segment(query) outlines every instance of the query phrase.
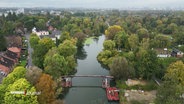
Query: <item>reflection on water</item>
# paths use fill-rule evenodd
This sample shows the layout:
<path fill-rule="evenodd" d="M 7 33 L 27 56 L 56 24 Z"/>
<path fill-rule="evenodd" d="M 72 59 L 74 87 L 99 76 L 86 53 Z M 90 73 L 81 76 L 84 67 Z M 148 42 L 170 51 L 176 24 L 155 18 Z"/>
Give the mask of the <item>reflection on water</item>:
<path fill-rule="evenodd" d="M 79 48 L 77 49 L 76 58 L 82 60 L 86 59 L 87 55 L 86 50 L 85 52 L 84 48 Z"/>

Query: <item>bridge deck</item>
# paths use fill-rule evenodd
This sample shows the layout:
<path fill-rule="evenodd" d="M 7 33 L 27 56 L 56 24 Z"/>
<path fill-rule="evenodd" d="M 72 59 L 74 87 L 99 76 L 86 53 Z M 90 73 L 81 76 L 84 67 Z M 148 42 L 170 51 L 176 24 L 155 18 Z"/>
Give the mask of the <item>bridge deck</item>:
<path fill-rule="evenodd" d="M 69 75 L 67 76 L 63 76 L 66 77 L 95 77 L 108 78 L 115 78 L 113 76 L 109 76 L 101 75 Z"/>

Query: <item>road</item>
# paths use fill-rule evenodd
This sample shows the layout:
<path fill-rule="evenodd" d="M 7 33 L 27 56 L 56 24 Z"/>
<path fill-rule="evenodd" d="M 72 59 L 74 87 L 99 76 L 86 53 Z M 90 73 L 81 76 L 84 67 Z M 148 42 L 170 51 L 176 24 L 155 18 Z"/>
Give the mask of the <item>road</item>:
<path fill-rule="evenodd" d="M 31 48 L 29 40 L 30 40 L 30 34 L 28 33 L 26 34 L 25 35 L 25 36 L 28 41 L 27 40 L 28 44 L 28 63 L 27 67 L 30 68 L 28 67 L 33 66 L 32 59 L 32 55 L 33 49 Z"/>

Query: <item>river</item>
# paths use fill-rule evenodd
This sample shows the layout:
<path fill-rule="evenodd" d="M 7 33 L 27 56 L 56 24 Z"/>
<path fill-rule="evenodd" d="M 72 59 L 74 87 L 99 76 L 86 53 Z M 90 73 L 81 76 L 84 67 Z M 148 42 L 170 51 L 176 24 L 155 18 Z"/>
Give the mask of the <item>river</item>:
<path fill-rule="evenodd" d="M 108 102 L 107 98 L 106 97 L 106 93 L 105 89 L 101 88 L 102 82 L 102 78 L 95 78 L 77 77 L 72 79 L 72 86 L 74 86 L 70 88 L 65 97 L 65 104 L 119 104 L 116 102 Z M 97 58 L 98 53 L 102 51 L 103 47 L 103 43 L 105 39 L 105 38 L 104 34 L 97 39 L 93 39 L 93 41 L 90 45 L 86 46 L 86 44 L 83 48 L 83 50 L 79 50 L 81 51 L 77 54 L 77 62 L 78 66 L 77 67 L 77 73 L 76 71 L 75 75 L 109 75 L 109 70 L 106 70 L 108 69 L 102 67 L 100 63 L 98 62 L 96 56 Z"/>

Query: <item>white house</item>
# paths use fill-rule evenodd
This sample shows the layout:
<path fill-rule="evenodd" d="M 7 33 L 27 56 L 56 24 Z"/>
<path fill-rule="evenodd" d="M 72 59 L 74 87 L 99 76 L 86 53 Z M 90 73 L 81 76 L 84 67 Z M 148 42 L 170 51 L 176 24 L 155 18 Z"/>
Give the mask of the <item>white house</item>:
<path fill-rule="evenodd" d="M 49 35 L 49 32 L 47 31 L 39 31 L 38 33 L 35 27 L 32 29 L 32 33 L 34 33 L 39 37 L 43 35 L 43 36 L 48 35 Z"/>
<path fill-rule="evenodd" d="M 39 31 L 38 33 L 35 27 L 32 29 L 32 33 L 35 33 L 39 38 L 43 38 L 46 37 L 50 38 L 55 42 L 56 42 L 56 38 L 59 39 L 61 35 L 61 31 L 56 30 L 52 31 L 52 32 L 50 35 L 48 31 Z"/>

